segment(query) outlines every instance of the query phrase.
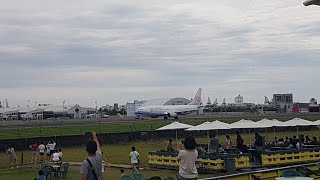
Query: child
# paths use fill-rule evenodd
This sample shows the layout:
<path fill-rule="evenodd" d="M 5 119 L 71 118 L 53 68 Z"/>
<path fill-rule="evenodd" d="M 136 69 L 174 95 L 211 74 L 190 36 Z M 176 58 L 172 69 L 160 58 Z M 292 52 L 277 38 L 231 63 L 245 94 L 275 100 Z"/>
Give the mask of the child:
<path fill-rule="evenodd" d="M 14 162 L 15 163 L 17 168 L 19 167 L 18 165 L 17 158 L 14 148 L 12 146 L 8 146 L 10 147 L 7 147 L 6 151 L 9 156 L 9 158 L 11 163 L 11 167 L 13 170 L 14 166 Z"/>
<path fill-rule="evenodd" d="M 39 170 L 39 174 L 38 172 L 39 175 L 37 179 L 38 180 L 46 180 L 46 176 L 44 175 L 44 171 L 43 170 Z"/>
<path fill-rule="evenodd" d="M 61 163 L 62 161 L 63 154 L 61 149 L 59 149 L 60 159 Z"/>
<path fill-rule="evenodd" d="M 124 170 L 125 169 L 120 169 L 120 174 L 121 172 L 120 177 L 123 177 L 125 175 Z"/>

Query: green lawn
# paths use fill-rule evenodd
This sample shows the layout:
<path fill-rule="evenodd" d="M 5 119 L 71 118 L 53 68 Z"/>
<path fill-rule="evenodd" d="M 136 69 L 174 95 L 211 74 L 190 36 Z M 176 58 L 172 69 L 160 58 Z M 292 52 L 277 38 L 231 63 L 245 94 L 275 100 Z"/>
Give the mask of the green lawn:
<path fill-rule="evenodd" d="M 8 169 L 4 169 L 0 170 L 0 180 L 32 180 L 36 177 L 37 177 L 38 170 L 35 166 L 34 168 L 28 168 Z M 147 177 L 158 176 L 162 177 L 162 178 L 170 176 L 176 177 L 175 176 L 177 173 L 173 171 L 162 171 L 156 170 L 158 171 L 146 170 L 140 170 L 140 173 Z M 119 179 L 120 175 L 120 171 L 119 169 L 107 168 L 105 173 L 104 174 L 104 179 L 107 180 L 115 180 Z M 77 170 L 73 168 L 70 172 L 70 174 L 71 180 L 78 180 L 80 179 L 80 175 L 79 170 Z M 132 172 L 129 170 L 125 170 L 125 174 L 129 174 Z M 201 175 L 201 177 L 210 177 L 210 175 Z"/>
<path fill-rule="evenodd" d="M 0 129 L 0 139 L 15 139 L 19 138 L 42 137 L 59 136 L 76 135 L 83 134 L 86 132 L 96 131 L 98 133 L 116 133 L 120 132 L 143 131 L 149 131 L 154 130 L 164 125 L 164 123 L 135 123 L 131 124 L 107 124 L 109 125 L 103 124 L 99 125 L 77 126 L 72 126 L 52 127 L 39 127 L 39 126 L 32 128 L 23 128 L 23 127 L 16 129 Z"/>
<path fill-rule="evenodd" d="M 174 176 L 178 172 L 169 171 L 147 170 L 148 152 L 151 151 L 165 149 L 167 142 L 166 140 L 159 140 L 155 141 L 145 141 L 114 144 L 106 146 L 102 146 L 102 150 L 107 158 L 108 162 L 116 164 L 129 164 L 129 155 L 131 146 L 134 144 L 141 155 L 141 167 L 143 167 L 142 173 L 148 176 L 156 175 L 164 177 L 165 176 Z M 9 160 L 6 153 L 0 153 L 0 180 L 4 180 L 8 179 L 13 180 L 33 179 L 37 173 L 37 168 L 25 168 L 20 167 L 19 169 L 8 170 Z M 78 147 L 61 147 L 64 153 L 63 160 L 66 162 L 82 162 L 86 157 L 85 146 L 80 146 Z M 283 137 L 296 135 L 296 132 L 292 131 L 288 132 L 276 132 L 262 133 L 263 136 L 265 136 L 267 141 L 271 141 L 274 135 L 278 137 Z M 110 180 L 119 178 L 119 169 L 110 168 L 106 170 L 105 178 Z M 24 158 L 24 162 L 29 164 L 31 156 L 31 151 L 18 151 L 17 153 L 19 161 L 23 152 Z M 319 129 L 314 131 L 301 131 L 300 134 L 319 137 Z M 80 179 L 78 166 L 72 169 L 71 173 L 72 179 Z M 253 143 L 254 136 L 253 133 L 251 135 L 247 134 L 242 134 L 245 141 L 245 143 L 249 143 L 250 136 Z M 207 137 L 197 137 L 197 142 L 203 144 L 207 143 Z M 220 143 L 224 143 L 224 136 L 219 136 Z M 230 135 L 233 142 L 235 141 L 235 135 Z M 200 176 L 203 177 L 207 177 L 211 175 Z M 129 173 L 130 169 L 125 171 Z"/>
<path fill-rule="evenodd" d="M 145 141 L 122 143 L 102 146 L 102 150 L 110 163 L 119 164 L 129 164 L 129 155 L 132 145 L 136 146 L 137 149 L 141 155 L 141 160 L 142 166 L 147 166 L 148 152 L 157 150 L 166 149 L 167 141 L 165 140 L 158 140 L 156 141 Z M 85 148 L 84 146 L 76 147 L 59 147 L 59 144 L 56 148 L 61 148 L 64 154 L 63 159 L 69 162 L 80 162 L 84 160 L 86 156 Z M 287 132 L 276 132 L 262 133 L 263 136 L 265 136 L 267 141 L 272 141 L 274 135 L 278 137 L 287 137 L 285 136 L 291 137 L 297 133 L 294 131 Z M 31 150 L 25 151 L 18 151 L 17 153 L 19 161 L 23 152 L 24 158 L 24 162 L 26 163 L 30 162 L 31 156 Z M 0 168 L 8 165 L 8 156 L 4 153 L 0 153 Z M 315 130 L 313 131 L 303 131 L 299 132 L 300 134 L 309 135 L 310 137 L 314 136 L 319 137 L 319 130 Z M 251 138 L 252 144 L 254 141 L 254 133 L 250 134 L 252 135 L 246 134 L 242 134 L 243 137 L 246 144 L 249 144 Z M 207 144 L 207 137 L 197 137 L 197 143 L 203 144 Z M 220 143 L 224 144 L 224 136 L 220 135 L 219 138 Z M 235 143 L 235 135 L 231 134 L 231 138 L 233 143 Z"/>

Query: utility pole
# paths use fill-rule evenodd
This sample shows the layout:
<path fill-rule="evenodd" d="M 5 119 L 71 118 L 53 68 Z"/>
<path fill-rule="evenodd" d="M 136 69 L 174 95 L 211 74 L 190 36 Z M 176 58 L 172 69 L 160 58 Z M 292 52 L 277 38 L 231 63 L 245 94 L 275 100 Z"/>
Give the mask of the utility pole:
<path fill-rule="evenodd" d="M 65 100 L 63 100 L 63 112 L 62 110 L 63 114 L 63 120 L 65 117 Z"/>
<path fill-rule="evenodd" d="M 96 108 L 95 113 L 95 118 L 98 118 L 97 105 L 97 100 L 95 100 L 96 107 L 95 110 Z"/>

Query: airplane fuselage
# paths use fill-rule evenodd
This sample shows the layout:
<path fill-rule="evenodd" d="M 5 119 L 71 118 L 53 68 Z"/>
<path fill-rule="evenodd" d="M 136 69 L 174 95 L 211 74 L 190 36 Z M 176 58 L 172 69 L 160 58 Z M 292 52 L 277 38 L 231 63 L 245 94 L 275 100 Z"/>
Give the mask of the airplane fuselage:
<path fill-rule="evenodd" d="M 192 113 L 198 111 L 200 106 L 198 105 L 165 105 L 163 106 L 152 106 L 142 107 L 138 109 L 135 113 L 135 115 L 142 117 L 156 117 L 163 116 L 170 117 L 175 117 L 178 115 L 183 115 Z"/>

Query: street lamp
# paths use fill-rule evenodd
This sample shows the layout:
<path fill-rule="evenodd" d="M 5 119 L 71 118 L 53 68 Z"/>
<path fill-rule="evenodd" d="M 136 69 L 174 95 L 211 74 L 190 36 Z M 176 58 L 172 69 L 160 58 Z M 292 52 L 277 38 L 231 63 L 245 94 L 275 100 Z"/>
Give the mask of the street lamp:
<path fill-rule="evenodd" d="M 320 7 L 320 0 L 307 0 L 302 3 L 306 6 L 315 5 L 319 5 Z"/>

